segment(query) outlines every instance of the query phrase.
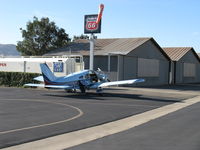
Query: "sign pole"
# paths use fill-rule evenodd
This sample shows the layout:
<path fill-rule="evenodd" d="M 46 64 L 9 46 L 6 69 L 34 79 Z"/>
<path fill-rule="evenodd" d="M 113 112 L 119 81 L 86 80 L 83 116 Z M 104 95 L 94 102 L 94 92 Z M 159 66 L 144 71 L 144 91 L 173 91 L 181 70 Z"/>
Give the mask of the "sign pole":
<path fill-rule="evenodd" d="M 99 13 L 97 14 L 89 15 L 85 15 L 84 24 L 84 33 L 86 34 L 90 34 L 88 33 L 92 34 L 90 36 L 89 42 L 90 40 L 90 50 L 89 69 L 92 70 L 94 69 L 93 63 L 94 59 L 94 48 L 95 42 L 94 37 L 94 33 L 101 33 L 101 22 L 102 14 L 104 9 L 104 5 L 102 3 L 99 7 Z"/>
<path fill-rule="evenodd" d="M 89 69 L 92 70 L 93 70 L 93 66 L 94 56 L 94 35 L 95 34 L 91 33 L 90 38 L 90 65 Z"/>

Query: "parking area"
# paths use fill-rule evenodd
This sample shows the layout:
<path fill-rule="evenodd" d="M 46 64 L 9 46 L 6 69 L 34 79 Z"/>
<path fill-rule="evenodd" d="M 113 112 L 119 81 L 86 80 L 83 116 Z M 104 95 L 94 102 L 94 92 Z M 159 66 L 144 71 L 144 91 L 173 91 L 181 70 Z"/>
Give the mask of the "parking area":
<path fill-rule="evenodd" d="M 153 89 L 131 88 L 108 88 L 102 96 L 92 92 L 86 94 L 74 93 L 66 93 L 63 91 L 54 91 L 32 89 L 12 88 L 7 88 L 1 87 L 0 92 L 0 148 L 16 145 L 53 136 L 78 130 L 98 125 L 117 120 L 153 109 L 176 102 L 180 102 L 185 99 L 194 97 L 197 93 L 185 92 L 182 94 L 176 89 L 167 90 L 163 88 L 162 90 Z"/>

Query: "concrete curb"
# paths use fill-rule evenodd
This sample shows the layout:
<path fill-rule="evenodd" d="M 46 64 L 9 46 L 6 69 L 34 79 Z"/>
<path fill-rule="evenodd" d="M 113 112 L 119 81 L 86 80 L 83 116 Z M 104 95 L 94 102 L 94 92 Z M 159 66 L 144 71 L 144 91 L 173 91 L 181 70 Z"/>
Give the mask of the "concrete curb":
<path fill-rule="evenodd" d="M 136 115 L 116 121 L 97 126 L 77 131 L 57 136 L 44 139 L 24 144 L 6 148 L 2 150 L 59 150 L 68 148 L 88 142 L 94 140 L 110 135 L 121 132 L 140 125 L 168 114 L 174 112 L 178 110 L 194 104 L 200 102 L 200 96 L 198 96 L 184 101 L 172 104 L 165 106 L 152 110 Z"/>

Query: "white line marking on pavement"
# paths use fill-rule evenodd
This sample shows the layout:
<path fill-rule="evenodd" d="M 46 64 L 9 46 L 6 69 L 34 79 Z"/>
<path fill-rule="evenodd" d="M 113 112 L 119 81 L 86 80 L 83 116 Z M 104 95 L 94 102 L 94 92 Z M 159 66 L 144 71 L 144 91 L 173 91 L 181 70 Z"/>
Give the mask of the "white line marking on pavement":
<path fill-rule="evenodd" d="M 180 102 L 161 107 L 156 109 L 152 110 L 136 115 L 116 121 L 97 126 L 77 131 L 57 136 L 44 139 L 24 144 L 11 147 L 3 149 L 4 150 L 59 150 L 68 148 L 88 142 L 104 137 L 110 135 L 121 132 L 140 125 L 148 122 L 155 119 L 159 118 L 168 114 L 196 103 L 200 101 L 200 96 L 196 96 L 198 97 L 193 98 Z"/>

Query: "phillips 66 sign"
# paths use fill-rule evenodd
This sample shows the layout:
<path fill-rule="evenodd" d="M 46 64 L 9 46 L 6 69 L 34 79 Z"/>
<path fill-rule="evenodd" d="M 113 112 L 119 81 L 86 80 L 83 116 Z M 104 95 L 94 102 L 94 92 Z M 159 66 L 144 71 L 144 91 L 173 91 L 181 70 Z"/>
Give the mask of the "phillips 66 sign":
<path fill-rule="evenodd" d="M 96 23 L 98 15 L 96 14 L 94 15 L 85 15 L 84 28 L 84 32 L 85 34 L 94 33 L 101 33 L 101 20 L 97 25 L 97 21 Z"/>

